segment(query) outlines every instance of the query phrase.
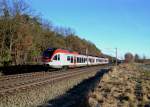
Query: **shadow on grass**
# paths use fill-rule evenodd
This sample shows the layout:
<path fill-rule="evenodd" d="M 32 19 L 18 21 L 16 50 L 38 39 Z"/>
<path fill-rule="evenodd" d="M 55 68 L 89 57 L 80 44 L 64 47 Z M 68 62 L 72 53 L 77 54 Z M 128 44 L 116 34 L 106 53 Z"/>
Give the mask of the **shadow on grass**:
<path fill-rule="evenodd" d="M 83 81 L 79 84 L 68 91 L 63 95 L 55 99 L 49 101 L 48 104 L 40 106 L 37 107 L 88 107 L 87 100 L 88 96 L 87 96 L 90 91 L 94 91 L 94 89 L 98 84 L 101 79 L 102 76 L 110 70 L 108 69 L 103 69 L 99 71 L 95 76 L 90 78 Z"/>
<path fill-rule="evenodd" d="M 0 67 L 0 71 L 5 75 L 19 74 L 23 73 L 38 72 L 42 71 L 46 71 L 50 68 L 40 65 L 17 65 L 13 66 L 8 66 Z"/>

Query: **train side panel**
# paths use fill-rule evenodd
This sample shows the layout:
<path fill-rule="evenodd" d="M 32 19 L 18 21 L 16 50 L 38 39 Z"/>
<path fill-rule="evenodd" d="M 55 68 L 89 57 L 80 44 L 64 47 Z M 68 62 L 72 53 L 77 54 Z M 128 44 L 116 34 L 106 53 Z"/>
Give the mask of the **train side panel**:
<path fill-rule="evenodd" d="M 53 50 L 54 49 L 50 49 L 46 52 L 45 50 L 45 55 L 44 53 L 46 60 L 44 59 L 43 62 L 45 64 L 53 68 L 57 68 L 70 67 L 76 67 L 87 66 L 87 65 L 89 66 L 103 64 L 108 64 L 109 62 L 108 58 L 102 58 L 90 56 L 82 55 L 78 54 L 74 52 L 70 52 L 66 50 L 59 49 Z"/>

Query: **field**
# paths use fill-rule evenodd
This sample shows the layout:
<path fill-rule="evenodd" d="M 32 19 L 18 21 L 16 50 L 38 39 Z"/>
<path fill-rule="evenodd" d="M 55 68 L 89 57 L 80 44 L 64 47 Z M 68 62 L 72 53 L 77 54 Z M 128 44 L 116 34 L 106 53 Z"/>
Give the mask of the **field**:
<path fill-rule="evenodd" d="M 123 64 L 116 67 L 114 67 L 109 73 L 104 75 L 102 79 L 98 85 L 89 95 L 88 103 L 90 107 L 132 107 L 149 107 L 150 105 L 150 65 L 136 64 Z"/>

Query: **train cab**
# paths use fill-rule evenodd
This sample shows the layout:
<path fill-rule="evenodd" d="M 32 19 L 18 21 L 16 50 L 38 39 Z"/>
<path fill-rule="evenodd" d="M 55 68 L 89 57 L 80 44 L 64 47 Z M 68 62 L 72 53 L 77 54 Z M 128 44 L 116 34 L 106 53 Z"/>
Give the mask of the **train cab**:
<path fill-rule="evenodd" d="M 44 65 L 46 65 L 53 68 L 63 68 L 65 66 L 69 67 L 73 66 L 71 67 L 75 66 L 76 62 L 75 58 L 77 54 L 76 52 L 69 52 L 68 50 L 60 49 L 49 48 L 43 52 L 43 58 L 42 58 Z"/>

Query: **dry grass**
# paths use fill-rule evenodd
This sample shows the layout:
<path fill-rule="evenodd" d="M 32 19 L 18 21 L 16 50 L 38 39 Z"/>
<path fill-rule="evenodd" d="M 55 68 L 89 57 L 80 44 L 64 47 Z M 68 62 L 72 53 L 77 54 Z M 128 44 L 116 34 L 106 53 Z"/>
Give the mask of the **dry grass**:
<path fill-rule="evenodd" d="M 145 71 L 140 67 L 144 65 L 137 64 L 131 63 L 133 64 L 124 64 L 120 65 L 117 67 L 113 68 L 113 70 L 107 74 L 105 74 L 100 82 L 98 87 L 93 92 L 89 94 L 91 100 L 89 102 L 90 107 L 94 107 L 92 106 L 91 106 L 93 102 L 99 102 L 97 103 L 101 106 L 99 107 L 119 107 L 117 106 L 124 107 L 135 107 L 137 106 L 139 102 L 136 97 L 135 92 L 137 81 L 138 80 L 142 81 L 141 85 L 142 85 L 143 98 L 142 99 L 142 105 L 144 105 L 148 103 L 150 103 L 150 80 L 145 80 L 141 78 L 150 78 L 150 72 Z M 142 75 L 143 73 L 144 77 Z"/>

